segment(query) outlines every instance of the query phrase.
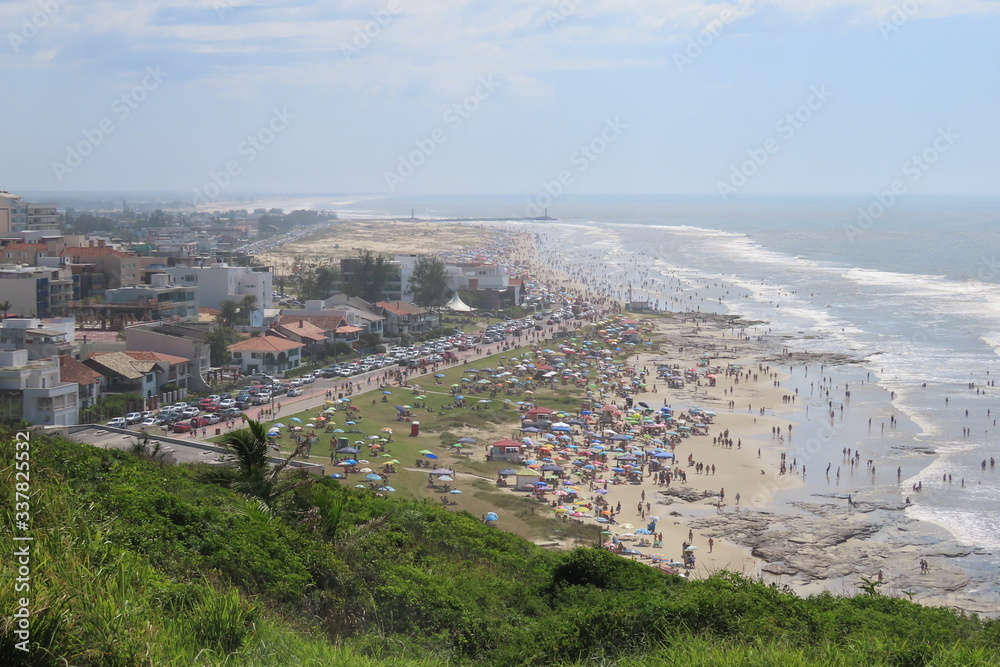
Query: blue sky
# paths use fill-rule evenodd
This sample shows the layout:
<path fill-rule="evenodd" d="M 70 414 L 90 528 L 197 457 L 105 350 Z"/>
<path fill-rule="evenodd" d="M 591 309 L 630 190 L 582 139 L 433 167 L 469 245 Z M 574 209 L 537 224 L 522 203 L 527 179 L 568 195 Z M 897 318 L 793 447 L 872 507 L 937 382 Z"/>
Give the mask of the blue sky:
<path fill-rule="evenodd" d="M 171 0 L 147 1 L 32 0 L 0 3 L 0 68 L 5 73 L 4 150 L 0 165 L 0 189 L 18 191 L 150 190 L 200 194 L 209 200 L 231 193 L 535 194 L 554 187 L 573 194 L 872 194 L 902 180 L 907 192 L 931 194 L 996 194 L 1000 90 L 1000 2 L 982 0 L 862 1 L 838 0 L 751 0 L 743 2 L 678 2 L 663 0 L 462 1 L 367 0 L 267 3 L 248 0 Z"/>

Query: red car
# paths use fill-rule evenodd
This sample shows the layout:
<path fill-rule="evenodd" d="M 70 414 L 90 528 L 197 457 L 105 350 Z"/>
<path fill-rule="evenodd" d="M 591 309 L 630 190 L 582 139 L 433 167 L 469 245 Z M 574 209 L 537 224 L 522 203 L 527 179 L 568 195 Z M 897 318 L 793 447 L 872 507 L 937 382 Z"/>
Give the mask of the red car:
<path fill-rule="evenodd" d="M 198 403 L 198 407 L 202 410 L 208 412 L 215 412 L 218 408 L 218 403 L 212 400 L 206 399 Z"/>
<path fill-rule="evenodd" d="M 188 422 L 176 422 L 171 426 L 171 430 L 175 433 L 189 433 L 192 429 L 192 424 Z"/>

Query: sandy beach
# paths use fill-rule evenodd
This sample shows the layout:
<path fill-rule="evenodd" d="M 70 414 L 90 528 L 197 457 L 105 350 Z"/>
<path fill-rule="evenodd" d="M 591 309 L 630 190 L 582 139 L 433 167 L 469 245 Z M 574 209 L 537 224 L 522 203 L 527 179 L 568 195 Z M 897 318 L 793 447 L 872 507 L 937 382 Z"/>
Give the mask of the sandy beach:
<path fill-rule="evenodd" d="M 270 251 L 262 257 L 274 266 L 279 274 L 295 273 L 295 264 L 301 262 L 320 265 L 329 262 L 337 262 L 343 258 L 357 257 L 360 252 L 366 251 L 391 257 L 395 254 L 435 254 L 445 249 L 475 248 L 485 245 L 491 234 L 490 228 L 481 225 L 381 220 L 345 220 L 336 223 L 331 229 Z"/>
<path fill-rule="evenodd" d="M 680 295 L 670 280 L 655 279 L 636 257 L 620 250 L 602 251 L 606 236 L 600 229 L 588 230 L 579 242 L 593 244 L 581 263 L 570 262 L 523 225 L 512 225 L 530 233 L 508 238 L 504 256 L 493 260 L 528 268 L 532 282 L 552 296 L 579 296 L 605 312 L 619 310 L 628 298 L 659 299 L 660 313 L 628 315 L 641 320 L 642 339 L 651 344 L 627 362 L 654 374 L 658 363 L 693 369 L 705 358 L 711 366 L 740 366 L 740 373 L 718 373 L 715 386 L 693 382 L 674 390 L 655 380 L 634 398 L 654 408 L 667 405 L 680 412 L 696 406 L 716 413 L 708 435 L 685 438 L 677 446 L 675 464 L 687 473 L 686 480 L 659 487 L 649 475 L 641 485 L 610 484 L 605 498 L 613 507 L 622 504 L 608 540 L 635 531 L 657 516 L 655 532 L 663 535 L 663 547 L 637 547 L 638 539 L 623 539 L 625 548 L 635 547 L 646 561 L 653 554 L 680 561 L 686 541 L 695 547 L 696 566 L 681 571 L 700 578 L 722 570 L 740 572 L 811 594 L 826 590 L 839 594 L 855 594 L 862 579 L 883 580 L 886 593 L 988 614 L 993 608 L 994 598 L 977 593 L 982 583 L 969 577 L 956 560 L 974 552 L 946 534 L 907 518 L 903 484 L 913 468 L 895 475 L 895 464 L 846 456 L 848 448 L 869 450 L 871 439 L 896 433 L 900 415 L 884 408 L 884 391 L 875 385 L 846 388 L 851 358 L 829 353 L 787 353 L 782 337 L 771 337 L 767 322 L 746 322 L 730 316 L 698 312 L 706 298 Z M 397 254 L 404 238 L 407 252 L 479 252 L 491 239 L 492 229 L 481 224 L 374 222 L 344 222 L 329 235 L 274 252 L 282 262 L 303 255 L 326 258 L 356 255 L 361 249 Z M 486 441 L 509 435 L 509 426 L 476 435 Z M 922 559 L 932 563 L 933 577 L 922 576 L 918 564 Z M 719 435 L 727 431 L 733 446 L 722 446 Z M 584 492 L 583 497 L 594 501 L 597 494 Z"/>

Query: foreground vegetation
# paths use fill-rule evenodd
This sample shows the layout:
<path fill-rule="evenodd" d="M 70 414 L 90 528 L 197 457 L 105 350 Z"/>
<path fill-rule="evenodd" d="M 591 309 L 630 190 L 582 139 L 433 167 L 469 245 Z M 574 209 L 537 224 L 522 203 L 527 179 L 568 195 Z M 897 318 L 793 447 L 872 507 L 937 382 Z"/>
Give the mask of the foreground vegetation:
<path fill-rule="evenodd" d="M 752 665 L 982 665 L 999 663 L 1000 624 L 878 595 L 799 598 L 784 590 L 725 573 L 704 581 L 688 581 L 594 548 L 556 554 L 482 523 L 470 514 L 340 487 L 330 478 L 298 487 L 269 506 L 239 494 L 239 471 L 197 466 L 161 466 L 125 452 L 100 450 L 58 439 L 37 439 L 32 442 L 32 652 L 18 652 L 10 611 L 16 608 L 13 559 L 3 559 L 4 588 L 0 592 L 0 665 L 143 665 L 190 664 L 265 665 L 617 664 Z M 7 490 L 14 488 L 12 435 L 4 434 L 0 475 Z M 12 502 L 3 505 L 3 526 L 13 526 Z"/>

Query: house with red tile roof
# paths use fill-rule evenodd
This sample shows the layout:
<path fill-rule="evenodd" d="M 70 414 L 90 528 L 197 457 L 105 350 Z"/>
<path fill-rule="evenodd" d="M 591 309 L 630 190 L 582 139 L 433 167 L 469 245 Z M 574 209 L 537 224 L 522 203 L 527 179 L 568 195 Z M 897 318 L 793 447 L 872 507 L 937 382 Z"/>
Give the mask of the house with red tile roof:
<path fill-rule="evenodd" d="M 82 363 L 104 376 L 108 391 L 116 393 L 137 393 L 148 399 L 156 397 L 163 393 L 165 385 L 175 385 L 180 388 L 187 388 L 189 359 L 172 355 L 148 351 L 127 351 L 123 352 L 95 353 Z"/>
<path fill-rule="evenodd" d="M 301 365 L 301 354 L 306 345 L 268 331 L 227 346 L 231 356 L 230 366 L 239 367 L 242 374 L 247 375 L 258 373 L 283 372 Z"/>
<path fill-rule="evenodd" d="M 374 305 L 380 309 L 385 318 L 385 334 L 388 336 L 419 335 L 438 328 L 440 324 L 440 317 L 436 314 L 415 304 L 403 301 L 379 301 Z"/>
<path fill-rule="evenodd" d="M 60 381 L 64 383 L 76 383 L 79 387 L 79 408 L 86 408 L 94 404 L 101 397 L 105 383 L 105 377 L 97 371 L 68 355 L 59 355 L 60 371 Z"/>

